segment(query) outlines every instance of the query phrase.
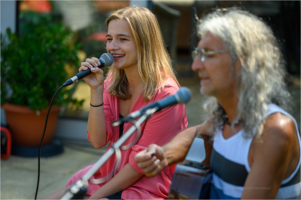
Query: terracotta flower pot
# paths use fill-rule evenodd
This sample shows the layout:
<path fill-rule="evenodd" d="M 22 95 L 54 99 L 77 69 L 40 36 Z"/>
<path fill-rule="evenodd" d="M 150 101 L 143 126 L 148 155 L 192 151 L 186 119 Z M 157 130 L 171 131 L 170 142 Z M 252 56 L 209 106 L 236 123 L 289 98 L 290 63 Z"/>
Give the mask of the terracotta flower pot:
<path fill-rule="evenodd" d="M 1 106 L 5 110 L 6 122 L 9 126 L 10 131 L 12 136 L 12 143 L 21 146 L 27 147 L 34 146 L 39 146 L 42 136 L 45 124 L 46 116 L 48 108 L 40 111 L 40 115 L 37 115 L 35 111 L 30 109 L 25 106 L 19 106 L 7 103 L 6 103 Z M 52 106 L 48 118 L 46 132 L 43 141 L 43 145 L 50 143 L 53 137 L 56 126 L 58 114 L 61 108 L 57 106 Z"/>

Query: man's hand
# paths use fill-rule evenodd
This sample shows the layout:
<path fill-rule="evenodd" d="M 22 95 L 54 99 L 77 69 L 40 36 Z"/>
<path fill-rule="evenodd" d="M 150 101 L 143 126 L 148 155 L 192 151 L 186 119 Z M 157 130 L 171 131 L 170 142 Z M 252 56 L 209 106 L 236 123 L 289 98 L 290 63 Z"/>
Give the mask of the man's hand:
<path fill-rule="evenodd" d="M 135 156 L 135 160 L 137 163 L 139 168 L 144 172 L 146 176 L 151 177 L 155 176 L 161 172 L 164 168 L 168 166 L 168 163 L 165 157 L 164 151 L 163 148 L 155 144 L 150 144 L 149 147 L 144 150 L 140 152 Z"/>

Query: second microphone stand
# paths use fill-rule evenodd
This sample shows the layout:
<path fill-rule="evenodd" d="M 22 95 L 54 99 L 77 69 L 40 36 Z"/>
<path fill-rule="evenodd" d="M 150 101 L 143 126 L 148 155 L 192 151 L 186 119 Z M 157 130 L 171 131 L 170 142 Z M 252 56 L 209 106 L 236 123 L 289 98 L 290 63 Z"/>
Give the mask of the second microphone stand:
<path fill-rule="evenodd" d="M 98 169 L 103 166 L 103 165 L 115 152 L 120 150 L 120 148 L 122 145 L 134 132 L 143 122 L 149 119 L 151 115 L 157 111 L 157 110 L 158 109 L 154 108 L 146 111 L 134 124 L 116 143 L 112 144 L 112 147 L 107 151 L 105 153 L 89 170 L 86 174 L 82 176 L 82 178 L 72 185 L 70 189 L 61 199 L 61 200 L 65 200 L 83 198 L 88 188 L 88 183 L 89 179 L 93 176 Z M 139 138 L 135 139 L 139 141 Z M 138 133 L 137 136 L 139 137 Z"/>

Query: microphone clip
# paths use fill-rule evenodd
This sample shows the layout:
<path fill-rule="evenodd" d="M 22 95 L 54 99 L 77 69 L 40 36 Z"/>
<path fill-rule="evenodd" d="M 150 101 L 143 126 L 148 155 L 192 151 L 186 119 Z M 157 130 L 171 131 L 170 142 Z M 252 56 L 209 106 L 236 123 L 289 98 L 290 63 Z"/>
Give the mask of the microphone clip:
<path fill-rule="evenodd" d="M 134 112 L 123 118 L 113 121 L 111 125 L 114 127 L 118 126 L 126 122 L 130 122 L 132 123 L 134 119 L 135 119 L 144 115 L 148 118 L 145 119 L 148 120 L 151 116 L 151 115 L 155 113 L 158 109 L 157 107 L 153 108 L 150 108 L 143 111 L 143 112 L 139 110 Z"/>

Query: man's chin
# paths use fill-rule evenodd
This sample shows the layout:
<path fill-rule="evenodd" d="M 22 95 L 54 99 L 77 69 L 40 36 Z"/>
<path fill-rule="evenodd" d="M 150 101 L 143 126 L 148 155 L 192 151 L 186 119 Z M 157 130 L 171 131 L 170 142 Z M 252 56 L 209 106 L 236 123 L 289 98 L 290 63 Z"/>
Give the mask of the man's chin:
<path fill-rule="evenodd" d="M 201 94 L 204 95 L 208 96 L 208 91 L 206 91 L 201 85 L 200 90 Z"/>
<path fill-rule="evenodd" d="M 212 92 L 209 90 L 207 90 L 201 86 L 200 91 L 201 94 L 207 96 L 213 96 Z"/>

